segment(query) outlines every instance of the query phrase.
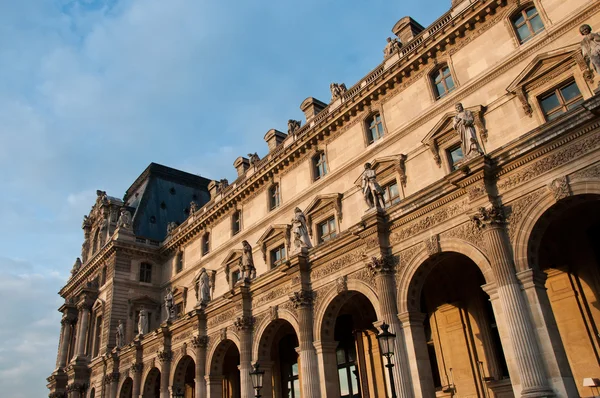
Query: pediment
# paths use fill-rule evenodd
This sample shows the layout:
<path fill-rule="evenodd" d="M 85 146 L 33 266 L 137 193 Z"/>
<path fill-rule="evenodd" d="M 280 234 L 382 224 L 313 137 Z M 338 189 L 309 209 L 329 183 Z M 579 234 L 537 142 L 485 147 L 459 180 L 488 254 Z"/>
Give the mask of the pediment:
<path fill-rule="evenodd" d="M 285 238 L 285 244 L 287 249 L 289 250 L 290 238 L 290 230 L 291 226 L 287 224 L 275 224 L 270 226 L 261 236 L 256 243 L 260 246 L 262 252 L 264 261 L 266 262 L 266 258 L 267 246 L 271 240 L 283 237 Z"/>
<path fill-rule="evenodd" d="M 144 296 L 139 296 L 135 298 L 133 298 L 129 300 L 130 304 L 140 306 L 146 306 L 150 308 L 153 307 L 160 306 L 160 303 L 152 298 L 146 295 L 142 295 Z"/>
<path fill-rule="evenodd" d="M 507 87 L 507 91 L 513 93 L 520 89 L 524 89 L 538 81 L 546 75 L 550 73 L 555 73 L 571 67 L 577 63 L 583 70 L 587 69 L 581 53 L 580 44 L 574 44 L 569 46 L 544 53 L 536 55 L 532 60 L 522 71 L 512 83 Z"/>
<path fill-rule="evenodd" d="M 244 250 L 240 249 L 232 249 L 227 255 L 222 263 L 223 267 L 235 261 L 241 257 Z"/>
<path fill-rule="evenodd" d="M 306 216 L 310 216 L 317 212 L 328 205 L 332 205 L 337 208 L 339 207 L 341 210 L 341 200 L 343 195 L 340 193 L 334 193 L 332 194 L 327 194 L 317 195 L 311 202 L 307 207 L 304 212 Z"/>

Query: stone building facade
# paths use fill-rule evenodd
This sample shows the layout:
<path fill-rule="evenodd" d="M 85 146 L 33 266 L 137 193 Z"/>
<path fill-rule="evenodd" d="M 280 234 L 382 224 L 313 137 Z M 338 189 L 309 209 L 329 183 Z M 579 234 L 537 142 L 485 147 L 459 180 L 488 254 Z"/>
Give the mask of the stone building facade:
<path fill-rule="evenodd" d="M 563 397 L 594 396 L 600 372 L 600 98 L 596 94 L 600 36 L 590 35 L 582 53 L 581 24 L 600 29 L 600 2 L 585 0 L 453 0 L 451 9 L 427 28 L 406 16 L 391 29 L 397 38 L 386 42 L 382 63 L 354 86 L 332 83 L 329 104 L 309 97 L 300 104 L 306 120 L 288 122 L 288 133 L 270 129 L 265 136 L 269 151 L 262 160 L 255 154 L 235 160 L 238 177 L 234 182 L 208 180 L 152 163 L 120 200 L 101 192 L 83 226 L 85 240 L 71 277 L 59 293 L 65 299 L 56 368 L 47 380 L 51 398 L 250 397 L 254 395 L 249 372 L 256 361 L 265 372 L 262 397 L 388 397 L 393 389 L 398 397 Z M 396 335 L 392 388 L 376 338 L 384 321 Z"/>

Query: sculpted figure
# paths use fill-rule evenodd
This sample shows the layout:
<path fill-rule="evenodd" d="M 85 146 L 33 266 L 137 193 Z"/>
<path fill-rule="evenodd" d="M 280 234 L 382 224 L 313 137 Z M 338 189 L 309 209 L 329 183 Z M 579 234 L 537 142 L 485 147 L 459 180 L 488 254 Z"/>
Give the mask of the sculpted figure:
<path fill-rule="evenodd" d="M 370 208 L 377 207 L 382 209 L 385 208 L 384 199 L 383 200 L 384 191 L 378 183 L 376 177 L 376 173 L 369 162 L 364 165 L 364 171 L 362 177 L 362 189 L 365 201 Z"/>
<path fill-rule="evenodd" d="M 250 279 L 254 279 L 256 276 L 256 269 L 253 262 L 252 248 L 250 244 L 245 240 L 242 242 L 243 250 L 242 256 L 240 260 L 241 276 L 242 280 L 247 278 Z"/>
<path fill-rule="evenodd" d="M 167 234 L 171 234 L 177 227 L 178 226 L 176 222 L 169 222 L 167 225 Z"/>
<path fill-rule="evenodd" d="M 190 216 L 194 214 L 198 209 L 198 206 L 196 202 L 194 201 L 193 200 L 190 204 L 189 210 L 189 214 Z"/>
<path fill-rule="evenodd" d="M 116 331 L 116 346 L 119 348 L 123 346 L 124 344 L 125 334 L 125 330 L 124 325 L 122 320 L 119 320 L 118 325 Z"/>
<path fill-rule="evenodd" d="M 291 231 L 293 235 L 293 240 L 295 251 L 299 250 L 302 248 L 311 248 L 312 246 L 309 235 L 305 216 L 303 212 L 297 207 L 296 207 L 294 211 L 294 215 L 292 221 Z"/>
<path fill-rule="evenodd" d="M 132 227 L 132 217 L 130 212 L 124 207 L 120 209 L 120 215 L 118 220 L 117 225 L 120 228 L 131 229 Z"/>
<path fill-rule="evenodd" d="M 585 24 L 580 27 L 580 32 L 584 39 L 581 42 L 581 50 L 585 60 L 588 62 L 588 65 L 591 64 L 596 73 L 600 74 L 600 34 L 596 33 L 592 33 L 590 25 Z"/>
<path fill-rule="evenodd" d="M 219 193 L 223 192 L 224 189 L 228 187 L 228 180 L 226 179 L 221 179 L 217 187 L 217 193 Z"/>
<path fill-rule="evenodd" d="M 465 110 L 462 104 L 458 103 L 456 107 L 457 114 L 454 118 L 453 125 L 454 130 L 459 134 L 461 141 L 461 148 L 463 153 L 464 159 L 469 159 L 483 154 L 478 142 L 476 134 L 475 125 L 474 127 L 475 119 L 473 114 L 470 110 Z"/>
<path fill-rule="evenodd" d="M 142 306 L 139 313 L 138 324 L 138 336 L 141 336 L 148 333 L 148 315 L 146 309 Z"/>
<path fill-rule="evenodd" d="M 337 83 L 331 83 L 330 85 L 330 89 L 332 96 L 332 101 L 336 99 L 341 97 L 347 90 L 347 89 L 344 83 L 339 84 Z"/>
<path fill-rule="evenodd" d="M 81 259 L 78 257 L 77 257 L 75 262 L 71 270 L 71 275 L 73 276 L 78 272 L 82 265 Z"/>
<path fill-rule="evenodd" d="M 210 302 L 210 279 L 208 274 L 205 268 L 202 268 L 198 277 L 197 282 L 197 296 L 198 304 Z"/>
<path fill-rule="evenodd" d="M 168 321 L 171 320 L 174 316 L 174 314 L 173 295 L 170 287 L 167 287 L 165 297 L 165 306 L 167 314 L 167 319 L 164 321 Z"/>
<path fill-rule="evenodd" d="M 258 162 L 260 159 L 260 158 L 256 152 L 252 154 L 248 154 L 249 158 L 250 167 L 251 166 L 255 166 Z"/>
<path fill-rule="evenodd" d="M 288 135 L 295 135 L 295 133 L 301 126 L 301 121 L 290 119 L 288 121 Z"/>
<path fill-rule="evenodd" d="M 383 51 L 384 53 L 384 58 L 386 58 L 390 56 L 395 52 L 399 50 L 401 46 L 401 44 L 397 38 L 391 39 L 393 38 L 389 37 L 387 39 L 387 44 Z"/>

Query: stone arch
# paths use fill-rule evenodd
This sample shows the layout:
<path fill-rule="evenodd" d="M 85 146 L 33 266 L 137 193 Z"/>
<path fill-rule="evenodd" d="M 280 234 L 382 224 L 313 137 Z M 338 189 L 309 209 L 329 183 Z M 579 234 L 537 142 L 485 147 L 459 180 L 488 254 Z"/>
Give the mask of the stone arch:
<path fill-rule="evenodd" d="M 297 319 L 295 315 L 290 311 L 286 309 L 278 308 L 277 313 L 277 319 L 273 319 L 268 317 L 255 328 L 254 336 L 253 340 L 252 355 L 253 361 L 258 360 L 259 356 L 259 352 L 262 338 L 269 327 L 273 325 L 274 322 L 280 321 L 286 321 L 291 325 L 295 332 L 298 337 L 299 335 L 299 324 Z"/>
<path fill-rule="evenodd" d="M 347 290 L 340 293 L 335 286 L 326 293 L 323 298 L 318 297 L 319 305 L 314 317 L 314 341 L 322 341 L 323 338 L 333 333 L 333 329 L 335 324 L 335 320 L 340 309 L 349 299 L 358 294 L 361 294 L 366 297 L 373 307 L 376 313 L 377 319 L 381 319 L 379 299 L 373 287 L 363 281 L 355 279 L 347 279 Z M 326 333 L 322 332 L 326 329 Z"/>
<path fill-rule="evenodd" d="M 206 363 L 207 374 L 220 374 L 222 371 L 224 359 L 226 353 L 229 348 L 232 344 L 236 346 L 238 352 L 241 352 L 241 343 L 238 337 L 229 332 L 227 334 L 228 338 L 221 341 L 214 345 L 210 351 L 207 356 L 207 365 Z"/>
<path fill-rule="evenodd" d="M 451 252 L 462 254 L 474 262 L 482 273 L 487 284 L 495 282 L 490 262 L 481 250 L 469 242 L 454 238 L 448 239 L 441 238 L 439 243 L 440 245 L 440 253 L 431 256 L 424 247 L 404 269 L 401 274 L 397 290 L 398 294 L 397 296 L 398 312 L 403 313 L 411 310 L 414 306 L 414 301 L 419 299 L 423 282 L 433 267 L 439 262 L 440 254 Z"/>
<path fill-rule="evenodd" d="M 154 366 L 147 370 L 144 378 L 142 378 L 141 389 L 141 393 L 144 397 L 154 395 L 149 390 L 154 386 L 157 380 L 160 384 L 161 372 L 156 366 Z"/>
<path fill-rule="evenodd" d="M 600 196 L 600 181 L 596 179 L 587 179 L 568 183 L 571 195 L 557 201 L 556 197 L 549 190 L 530 205 L 523 215 L 518 225 L 514 226 L 515 234 L 513 240 L 513 248 L 515 265 L 517 272 L 525 271 L 530 268 L 538 269 L 537 261 L 534 254 L 543 234 L 534 232 L 536 231 L 543 232 L 549 223 L 552 216 L 553 209 L 559 211 L 562 205 L 573 204 L 573 201 L 586 200 L 591 196 Z"/>
<path fill-rule="evenodd" d="M 95 398 L 95 389 L 93 386 L 90 391 L 89 397 L 91 398 Z"/>
<path fill-rule="evenodd" d="M 170 377 L 171 385 L 175 386 L 176 385 L 180 385 L 184 384 L 185 378 L 185 372 L 189 364 L 191 363 L 195 364 L 193 357 L 188 354 L 184 354 L 176 361 L 172 362 L 177 365 L 171 367 L 172 368 Z"/>
<path fill-rule="evenodd" d="M 133 383 L 133 379 L 129 376 L 125 378 L 124 379 L 121 383 L 118 390 L 119 391 L 117 396 L 120 398 L 128 398 L 132 397 Z"/>

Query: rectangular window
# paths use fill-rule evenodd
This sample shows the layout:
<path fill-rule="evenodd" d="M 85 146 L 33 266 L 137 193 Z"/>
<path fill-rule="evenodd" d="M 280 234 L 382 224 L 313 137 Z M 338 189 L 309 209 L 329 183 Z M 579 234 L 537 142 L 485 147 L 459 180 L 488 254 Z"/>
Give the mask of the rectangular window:
<path fill-rule="evenodd" d="M 450 165 L 451 170 L 456 170 L 456 164 L 464 157 L 461 146 L 456 146 L 447 150 L 448 156 L 448 158 Z"/>
<path fill-rule="evenodd" d="M 583 98 L 575 82 L 572 80 L 561 86 L 551 91 L 551 92 L 540 98 L 540 104 L 547 121 L 551 121 L 566 112 L 572 109 L 583 102 Z"/>
<path fill-rule="evenodd" d="M 240 210 L 233 212 L 232 221 L 232 235 L 235 235 L 241 231 L 241 212 Z"/>
<path fill-rule="evenodd" d="M 286 256 L 286 252 L 285 245 L 282 245 L 270 251 L 271 268 L 274 268 L 278 266 L 285 260 Z"/>
<path fill-rule="evenodd" d="M 179 252 L 176 256 L 176 273 L 182 272 L 184 263 L 183 256 L 183 252 Z"/>
<path fill-rule="evenodd" d="M 140 266 L 140 275 L 139 280 L 140 282 L 151 283 L 152 281 L 152 264 L 148 263 L 141 263 Z"/>
<path fill-rule="evenodd" d="M 372 117 L 367 121 L 368 125 L 368 144 L 371 144 L 376 141 L 383 137 L 384 133 L 383 126 L 380 113 L 378 113 Z"/>
<path fill-rule="evenodd" d="M 384 191 L 384 199 L 385 207 L 387 208 L 396 204 L 400 202 L 400 196 L 398 186 L 395 180 L 393 182 L 383 187 Z"/>
<path fill-rule="evenodd" d="M 210 235 L 208 232 L 203 236 L 202 241 L 202 255 L 205 255 L 209 253 L 210 249 L 210 243 L 209 245 L 210 239 Z"/>
<path fill-rule="evenodd" d="M 324 152 L 319 152 L 318 154 L 314 156 L 313 160 L 314 174 L 314 179 L 317 180 L 325 176 L 328 172 L 326 157 Z"/>
<path fill-rule="evenodd" d="M 319 242 L 325 242 L 332 239 L 336 237 L 336 231 L 335 218 L 331 217 L 325 221 L 318 224 Z"/>
<path fill-rule="evenodd" d="M 231 273 L 232 286 L 235 286 L 238 282 L 240 279 L 240 270 L 236 270 Z"/>
<path fill-rule="evenodd" d="M 280 191 L 279 184 L 274 184 L 269 190 L 269 195 L 270 210 L 274 210 L 280 206 Z"/>
<path fill-rule="evenodd" d="M 94 344 L 92 357 L 97 357 L 99 353 L 100 343 L 101 345 L 102 325 L 102 316 L 98 316 L 96 319 L 96 326 Z"/>

